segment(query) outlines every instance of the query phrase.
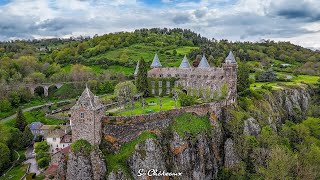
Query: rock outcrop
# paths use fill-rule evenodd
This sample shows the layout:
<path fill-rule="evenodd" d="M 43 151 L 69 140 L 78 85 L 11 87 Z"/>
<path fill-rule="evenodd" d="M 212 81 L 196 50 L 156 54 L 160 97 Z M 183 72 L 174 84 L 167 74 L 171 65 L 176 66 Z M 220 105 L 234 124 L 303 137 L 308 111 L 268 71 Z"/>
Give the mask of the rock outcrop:
<path fill-rule="evenodd" d="M 87 155 L 88 154 L 80 153 L 70 152 L 67 164 L 67 174 L 66 179 L 69 180 L 75 180 L 73 179 L 82 180 L 96 180 L 105 179 L 106 170 L 106 166 L 105 161 L 101 152 L 98 148 L 96 148 Z"/>
<path fill-rule="evenodd" d="M 260 133 L 261 129 L 259 124 L 258 124 L 257 120 L 253 118 L 250 118 L 244 121 L 244 131 L 243 133 L 247 135 L 252 135 L 256 136 Z"/>
<path fill-rule="evenodd" d="M 240 163 L 240 159 L 236 153 L 233 140 L 230 138 L 228 138 L 225 143 L 224 148 L 225 155 L 224 160 L 224 166 L 227 168 L 233 168 L 239 164 Z"/>

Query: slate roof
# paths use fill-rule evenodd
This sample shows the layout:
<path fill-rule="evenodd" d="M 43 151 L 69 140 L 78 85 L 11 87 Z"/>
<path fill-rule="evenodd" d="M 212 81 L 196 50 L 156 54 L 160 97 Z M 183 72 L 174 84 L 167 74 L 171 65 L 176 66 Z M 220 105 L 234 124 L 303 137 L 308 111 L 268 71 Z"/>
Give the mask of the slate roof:
<path fill-rule="evenodd" d="M 159 59 L 157 54 L 155 54 L 154 58 L 150 67 L 153 68 L 162 67 L 162 66 Z"/>
<path fill-rule="evenodd" d="M 134 74 L 136 76 L 138 74 L 139 66 L 140 61 L 138 61 L 136 67 Z"/>
<path fill-rule="evenodd" d="M 198 66 L 198 68 L 210 68 L 210 66 L 205 56 L 206 55 L 203 55 L 201 60 Z"/>
<path fill-rule="evenodd" d="M 99 98 L 92 93 L 87 86 L 79 98 L 76 103 L 72 108 L 73 109 L 82 107 L 82 106 L 86 108 L 96 110 L 94 109 L 99 109 L 105 106 L 100 102 Z"/>
<path fill-rule="evenodd" d="M 43 125 L 43 123 L 39 122 L 32 122 L 29 126 L 30 130 L 39 130 Z"/>
<path fill-rule="evenodd" d="M 185 55 L 179 67 L 180 68 L 190 68 L 191 67 L 189 62 L 186 56 L 187 55 Z"/>
<path fill-rule="evenodd" d="M 236 63 L 235 57 L 234 56 L 232 52 L 233 51 L 230 51 L 228 56 L 226 57 L 225 61 L 228 62 L 232 63 Z"/>

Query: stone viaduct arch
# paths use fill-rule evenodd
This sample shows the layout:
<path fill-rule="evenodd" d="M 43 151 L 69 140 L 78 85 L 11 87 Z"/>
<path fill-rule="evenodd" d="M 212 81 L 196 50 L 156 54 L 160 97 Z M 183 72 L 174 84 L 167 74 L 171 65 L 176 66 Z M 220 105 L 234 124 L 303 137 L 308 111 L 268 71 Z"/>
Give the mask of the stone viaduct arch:
<path fill-rule="evenodd" d="M 44 95 L 46 98 L 49 94 L 49 88 L 53 86 L 54 86 L 58 89 L 66 83 L 44 83 L 42 84 L 38 84 L 28 85 L 28 87 L 32 95 L 34 95 L 35 91 L 37 87 L 42 87 L 44 90 Z"/>

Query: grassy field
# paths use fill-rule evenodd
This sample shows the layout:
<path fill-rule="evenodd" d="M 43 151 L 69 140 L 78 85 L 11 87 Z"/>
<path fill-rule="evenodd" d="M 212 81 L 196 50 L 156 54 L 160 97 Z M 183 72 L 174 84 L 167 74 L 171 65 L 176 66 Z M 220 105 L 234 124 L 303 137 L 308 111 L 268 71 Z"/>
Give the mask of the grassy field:
<path fill-rule="evenodd" d="M 260 87 L 264 85 L 267 86 L 271 87 L 274 89 L 283 89 L 284 86 L 304 86 L 307 84 L 316 84 L 317 82 L 320 78 L 319 76 L 304 75 L 300 75 L 296 76 L 290 75 L 292 76 L 292 77 L 291 81 L 287 82 L 275 81 L 277 82 L 256 82 L 250 85 L 250 88 L 253 89 L 262 88 Z M 289 75 L 291 74 L 280 74 L 283 75 Z"/>
<path fill-rule="evenodd" d="M 27 168 L 27 165 L 22 164 L 12 168 L 5 176 L 1 176 L 0 179 L 1 180 L 20 180 L 23 176 L 24 175 Z"/>
<path fill-rule="evenodd" d="M 182 137 L 184 137 L 185 133 L 189 133 L 194 136 L 195 136 L 202 132 L 207 132 L 209 131 L 211 126 L 210 123 L 208 116 L 197 116 L 193 115 L 190 113 L 186 113 L 176 117 L 174 122 L 171 126 L 171 128 L 175 131 Z"/>
<path fill-rule="evenodd" d="M 122 112 L 116 112 L 116 115 L 122 115 L 126 116 L 131 115 L 136 115 L 151 112 L 159 112 L 160 110 L 160 101 L 158 97 L 150 97 L 145 99 L 145 105 L 144 112 L 143 112 L 141 103 L 140 101 L 136 102 L 135 103 L 133 111 L 132 112 L 130 108 L 125 108 L 127 109 L 120 111 Z M 175 103 L 173 99 L 174 98 L 166 97 L 162 97 L 162 111 L 170 110 L 175 108 Z M 154 104 L 156 105 L 147 105 L 152 102 L 156 103 Z M 177 101 L 177 106 L 180 107 L 179 101 L 178 103 Z"/>
<path fill-rule="evenodd" d="M 65 121 L 61 120 L 46 118 L 44 112 L 40 110 L 32 110 L 34 111 L 25 112 L 23 113 L 25 117 L 28 124 L 33 123 L 31 122 L 36 122 L 38 121 L 44 123 L 42 124 L 51 125 L 57 125 L 65 123 Z M 1 122 L 8 126 L 13 127 L 14 127 L 15 121 L 15 119 L 12 119 L 5 122 Z"/>

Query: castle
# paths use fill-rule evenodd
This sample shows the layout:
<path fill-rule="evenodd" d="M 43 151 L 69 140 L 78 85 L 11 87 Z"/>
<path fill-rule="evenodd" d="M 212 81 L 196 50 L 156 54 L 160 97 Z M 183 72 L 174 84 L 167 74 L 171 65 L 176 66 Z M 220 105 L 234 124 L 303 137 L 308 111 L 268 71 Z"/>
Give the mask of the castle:
<path fill-rule="evenodd" d="M 185 55 L 179 67 L 168 68 L 162 67 L 162 66 L 157 54 L 155 54 L 154 58 L 151 65 L 151 69 L 148 73 L 149 85 L 150 93 L 153 95 L 168 95 L 172 93 L 172 89 L 179 86 L 183 88 L 183 89 L 188 95 L 202 97 L 206 99 L 210 99 L 217 98 L 216 96 L 221 96 L 222 92 L 222 87 L 226 86 L 227 90 L 226 98 L 228 102 L 233 103 L 236 101 L 237 93 L 237 88 L 236 90 L 237 82 L 237 64 L 234 56 L 232 52 L 230 51 L 228 56 L 225 59 L 225 61 L 220 68 L 216 67 L 210 67 L 210 66 L 204 54 L 197 68 L 191 66 L 186 56 Z M 137 76 L 139 64 L 137 65 L 134 75 Z"/>
<path fill-rule="evenodd" d="M 156 96 L 166 94 L 171 94 L 174 87 L 180 86 L 188 94 L 196 96 L 201 96 L 205 98 L 211 98 L 217 94 L 221 94 L 224 85 L 227 88 L 226 97 L 216 102 L 212 102 L 195 106 L 184 107 L 170 110 L 165 112 L 161 112 L 149 114 L 145 114 L 134 116 L 106 116 L 104 106 L 94 94 L 86 87 L 74 106 L 70 109 L 70 123 L 72 131 L 72 143 L 83 138 L 93 145 L 99 145 L 101 141 L 102 137 L 116 140 L 120 144 L 135 139 L 142 131 L 166 128 L 173 120 L 173 118 L 182 113 L 190 112 L 202 115 L 209 114 L 212 119 L 219 119 L 222 107 L 236 102 L 237 92 L 236 88 L 237 82 L 237 64 L 231 50 L 221 68 L 211 67 L 210 66 L 204 54 L 197 68 L 191 67 L 186 57 L 183 59 L 179 68 L 163 68 L 156 53 L 151 65 L 151 69 L 148 73 L 149 85 L 151 89 L 151 94 Z M 134 74 L 137 75 L 139 63 Z M 191 88 L 195 91 L 190 91 Z"/>

